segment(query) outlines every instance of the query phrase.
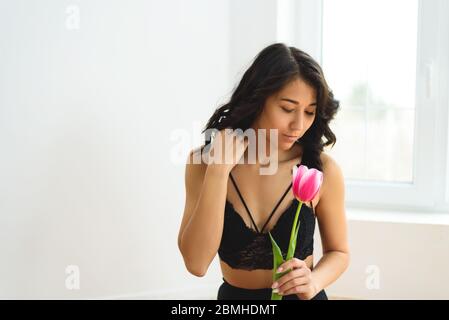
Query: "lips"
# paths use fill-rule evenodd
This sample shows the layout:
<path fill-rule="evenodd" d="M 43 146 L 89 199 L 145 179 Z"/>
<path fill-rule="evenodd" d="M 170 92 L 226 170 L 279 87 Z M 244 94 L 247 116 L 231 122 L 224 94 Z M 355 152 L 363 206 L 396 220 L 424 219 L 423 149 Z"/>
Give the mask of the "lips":
<path fill-rule="evenodd" d="M 300 137 L 296 136 L 293 136 L 284 134 L 284 136 L 285 136 L 292 139 L 297 139 Z"/>

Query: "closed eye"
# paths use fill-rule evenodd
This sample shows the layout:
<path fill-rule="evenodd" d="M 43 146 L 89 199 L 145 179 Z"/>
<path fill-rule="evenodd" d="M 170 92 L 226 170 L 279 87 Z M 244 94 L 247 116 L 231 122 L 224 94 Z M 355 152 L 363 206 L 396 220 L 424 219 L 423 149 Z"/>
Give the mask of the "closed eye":
<path fill-rule="evenodd" d="M 286 113 L 290 113 L 296 110 L 294 109 L 287 109 L 283 107 L 282 108 Z M 313 112 L 306 112 L 307 115 L 312 116 L 316 113 Z"/>

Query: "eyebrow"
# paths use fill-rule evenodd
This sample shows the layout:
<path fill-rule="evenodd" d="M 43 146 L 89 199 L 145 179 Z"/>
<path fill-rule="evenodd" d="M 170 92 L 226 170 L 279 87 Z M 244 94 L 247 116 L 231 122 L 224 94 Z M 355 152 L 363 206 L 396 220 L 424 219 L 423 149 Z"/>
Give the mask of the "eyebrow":
<path fill-rule="evenodd" d="M 281 98 L 280 100 L 288 101 L 289 102 L 293 103 L 297 105 L 299 105 L 299 102 L 291 99 L 285 98 Z M 308 106 L 316 106 L 317 104 L 315 101 L 314 103 L 312 103 Z"/>

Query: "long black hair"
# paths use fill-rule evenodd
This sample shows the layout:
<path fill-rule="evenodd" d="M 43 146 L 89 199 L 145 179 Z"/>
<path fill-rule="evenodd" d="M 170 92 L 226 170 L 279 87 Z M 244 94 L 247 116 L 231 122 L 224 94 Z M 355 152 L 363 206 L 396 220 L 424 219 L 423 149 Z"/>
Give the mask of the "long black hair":
<path fill-rule="evenodd" d="M 282 43 L 274 43 L 263 49 L 255 58 L 231 96 L 230 101 L 216 109 L 214 113 L 208 121 L 202 133 L 209 129 L 221 130 L 225 128 L 240 129 L 244 131 L 250 127 L 263 109 L 266 99 L 280 90 L 291 81 L 299 78 L 315 89 L 317 96 L 317 106 L 315 119 L 311 127 L 297 141 L 303 148 L 302 164 L 323 171 L 320 156 L 324 146 L 336 144 L 336 138 L 329 126 L 329 122 L 333 119 L 339 108 L 339 101 L 335 100 L 332 92 L 327 85 L 321 67 L 310 55 L 294 47 L 289 47 Z M 210 134 L 206 134 L 205 143 L 201 150 L 211 142 Z M 323 136 L 327 138 L 325 142 L 321 141 Z"/>

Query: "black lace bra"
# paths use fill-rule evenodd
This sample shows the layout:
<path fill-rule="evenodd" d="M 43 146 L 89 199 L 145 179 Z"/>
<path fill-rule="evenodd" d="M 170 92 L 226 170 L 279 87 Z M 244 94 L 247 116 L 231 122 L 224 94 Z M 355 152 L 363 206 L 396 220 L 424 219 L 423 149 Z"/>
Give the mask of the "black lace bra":
<path fill-rule="evenodd" d="M 263 232 L 265 227 L 284 198 L 292 186 L 292 182 L 273 210 L 260 233 L 231 173 L 230 177 L 238 194 L 246 209 L 256 230 L 249 228 L 230 202 L 226 200 L 223 232 L 218 252 L 220 259 L 227 263 L 231 267 L 237 269 L 251 270 L 258 269 L 273 269 L 273 258 L 271 241 L 267 232 Z M 302 205 L 298 219 L 300 223 L 298 234 L 296 250 L 293 256 L 303 260 L 313 253 L 313 238 L 315 226 L 315 216 L 312 204 L 310 201 L 310 207 L 304 204 Z M 291 201 L 290 206 L 281 214 L 276 223 L 270 232 L 283 253 L 284 259 L 286 258 L 291 231 L 299 202 L 296 198 Z"/>

